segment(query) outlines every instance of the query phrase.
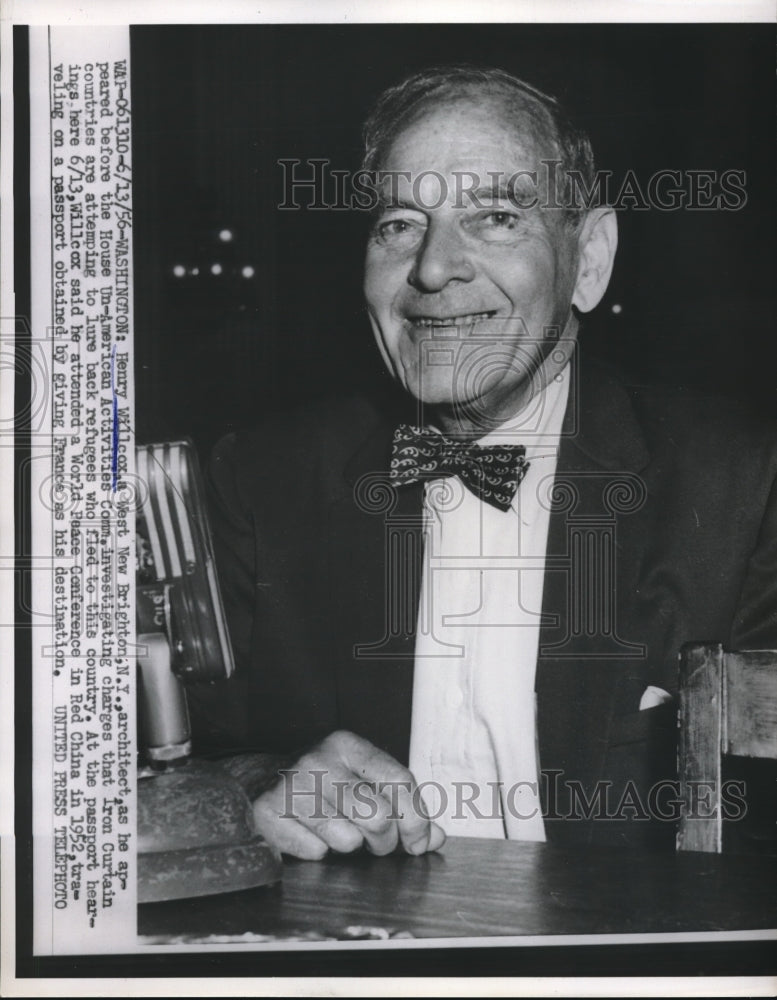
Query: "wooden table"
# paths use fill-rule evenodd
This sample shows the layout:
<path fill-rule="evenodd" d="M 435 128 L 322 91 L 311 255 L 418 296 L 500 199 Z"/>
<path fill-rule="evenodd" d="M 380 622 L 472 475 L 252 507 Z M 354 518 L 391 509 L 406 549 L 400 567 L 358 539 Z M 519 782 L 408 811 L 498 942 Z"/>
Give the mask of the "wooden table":
<path fill-rule="evenodd" d="M 303 940 L 405 937 L 425 938 L 744 930 L 777 928 L 777 858 L 692 853 L 643 855 L 624 849 L 562 849 L 551 845 L 451 837 L 441 852 L 417 858 L 399 854 L 379 859 L 365 853 L 349 856 L 329 855 L 323 862 L 286 861 L 282 884 L 212 897 L 143 905 L 139 909 L 139 933 L 152 939 L 205 940 L 249 940 L 296 938 Z"/>

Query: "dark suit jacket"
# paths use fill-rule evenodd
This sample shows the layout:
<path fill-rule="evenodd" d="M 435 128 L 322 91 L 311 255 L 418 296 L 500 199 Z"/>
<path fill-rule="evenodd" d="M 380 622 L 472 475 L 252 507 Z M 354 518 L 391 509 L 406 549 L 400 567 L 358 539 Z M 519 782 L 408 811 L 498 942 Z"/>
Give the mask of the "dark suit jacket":
<path fill-rule="evenodd" d="M 639 699 L 648 684 L 675 692 L 678 650 L 685 641 L 714 639 L 732 648 L 777 647 L 777 442 L 768 428 L 720 401 L 674 390 L 628 388 L 602 369 L 578 363 L 564 425 L 550 527 L 537 677 L 539 749 L 548 836 L 561 842 L 674 844 L 672 823 L 648 823 L 643 813 L 671 814 L 671 791 L 655 782 L 675 777 L 675 705 L 639 712 Z M 406 764 L 409 744 L 415 620 L 420 564 L 421 485 L 394 490 L 386 480 L 394 417 L 363 399 L 317 404 L 272 420 L 257 432 L 226 438 L 215 450 L 209 476 L 216 555 L 239 669 L 230 683 L 194 691 L 191 706 L 198 746 L 296 752 L 340 727 L 358 732 Z"/>

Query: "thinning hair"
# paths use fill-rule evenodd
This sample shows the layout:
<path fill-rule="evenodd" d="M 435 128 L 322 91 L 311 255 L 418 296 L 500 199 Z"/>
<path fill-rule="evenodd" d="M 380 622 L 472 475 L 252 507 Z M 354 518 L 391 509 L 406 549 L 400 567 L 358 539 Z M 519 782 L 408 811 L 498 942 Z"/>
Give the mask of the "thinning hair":
<path fill-rule="evenodd" d="M 363 170 L 372 172 L 379 170 L 391 144 L 401 131 L 437 105 L 464 99 L 481 100 L 485 97 L 502 102 L 507 118 L 515 118 L 516 126 L 525 130 L 527 121 L 535 138 L 550 147 L 560 166 L 556 178 L 558 203 L 564 206 L 565 221 L 575 228 L 581 223 L 586 209 L 575 196 L 578 187 L 570 182 L 569 171 L 574 172 L 590 192 L 594 184 L 595 170 L 593 151 L 587 134 L 572 121 L 558 100 L 502 69 L 459 65 L 434 67 L 415 73 L 387 89 L 379 96 L 366 121 L 363 130 L 364 145 Z"/>

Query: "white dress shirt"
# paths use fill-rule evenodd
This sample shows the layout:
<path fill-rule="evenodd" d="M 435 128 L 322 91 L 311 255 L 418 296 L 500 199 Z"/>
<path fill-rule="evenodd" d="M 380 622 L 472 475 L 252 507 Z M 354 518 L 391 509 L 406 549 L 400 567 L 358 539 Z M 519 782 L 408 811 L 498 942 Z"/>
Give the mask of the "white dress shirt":
<path fill-rule="evenodd" d="M 556 468 L 558 448 L 571 377 L 567 366 L 522 412 L 481 439 L 479 444 L 524 444 L 530 466 L 509 509 L 504 512 L 477 499 L 456 477 L 433 480 L 425 485 L 425 547 L 416 644 L 409 767 L 420 784 L 425 807 L 449 835 L 545 840 L 539 799 L 534 688 L 549 520 L 549 499 Z"/>

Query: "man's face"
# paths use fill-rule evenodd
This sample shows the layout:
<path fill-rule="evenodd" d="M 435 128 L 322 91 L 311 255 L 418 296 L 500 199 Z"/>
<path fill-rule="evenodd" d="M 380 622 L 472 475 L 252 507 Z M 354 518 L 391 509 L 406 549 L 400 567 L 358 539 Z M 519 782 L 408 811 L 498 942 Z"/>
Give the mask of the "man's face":
<path fill-rule="evenodd" d="M 521 409 L 552 374 L 561 368 L 571 350 L 570 340 L 559 344 L 554 336 L 574 337 L 575 321 L 568 325 L 577 267 L 577 239 L 564 226 L 560 211 L 543 208 L 542 161 L 554 155 L 533 137 L 532 130 L 509 123 L 499 103 L 489 98 L 478 103 L 464 100 L 433 107 L 397 135 L 380 167 L 394 178 L 382 185 L 384 204 L 372 229 L 366 253 L 365 294 L 374 331 L 388 369 L 413 396 L 444 414 L 457 413 L 466 425 L 492 426 Z M 538 196 L 535 208 L 520 207 L 504 188 L 517 171 L 537 171 L 538 183 L 523 198 Z"/>

